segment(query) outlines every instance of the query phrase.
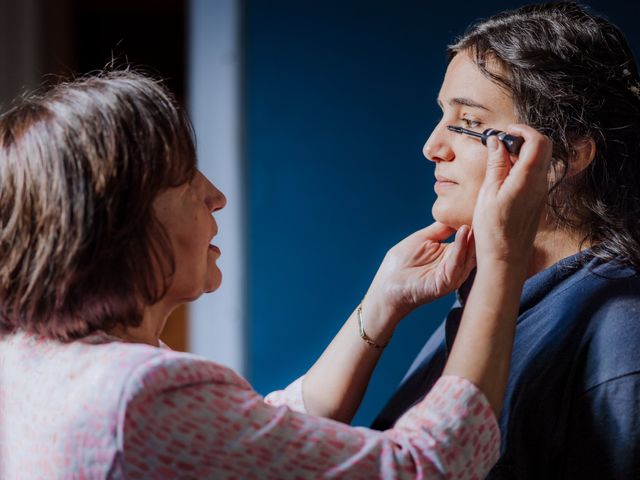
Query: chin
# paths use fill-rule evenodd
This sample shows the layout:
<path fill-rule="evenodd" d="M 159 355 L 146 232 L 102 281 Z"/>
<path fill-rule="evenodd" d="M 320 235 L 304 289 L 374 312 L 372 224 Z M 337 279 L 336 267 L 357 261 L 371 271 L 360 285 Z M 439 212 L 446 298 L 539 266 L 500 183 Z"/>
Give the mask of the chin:
<path fill-rule="evenodd" d="M 221 285 L 221 281 L 217 281 L 212 284 L 205 289 L 204 293 L 211 293 L 219 289 Z"/>
<path fill-rule="evenodd" d="M 211 277 L 206 281 L 193 285 L 189 288 L 184 288 L 181 292 L 173 294 L 180 298 L 182 302 L 192 302 L 196 300 L 202 295 L 216 291 L 221 286 L 221 276 L 219 272 L 218 274 Z"/>
<path fill-rule="evenodd" d="M 447 208 L 447 206 L 440 205 L 437 199 L 432 208 L 432 216 L 436 221 L 456 230 L 457 230 L 463 225 L 471 226 L 473 212 L 469 215 L 462 212 L 458 209 Z"/>
<path fill-rule="evenodd" d="M 216 266 L 215 272 L 213 272 L 209 278 L 211 278 L 203 293 L 210 293 L 215 291 L 219 289 L 221 285 L 222 281 L 222 274 L 220 270 Z"/>

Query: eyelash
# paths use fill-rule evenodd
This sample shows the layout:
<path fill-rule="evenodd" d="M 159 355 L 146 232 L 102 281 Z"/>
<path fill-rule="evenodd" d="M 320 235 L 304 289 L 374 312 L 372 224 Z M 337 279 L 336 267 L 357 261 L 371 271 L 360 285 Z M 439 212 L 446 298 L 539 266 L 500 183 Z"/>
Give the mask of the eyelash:
<path fill-rule="evenodd" d="M 482 123 L 478 121 L 466 118 L 462 118 L 461 121 L 465 126 L 465 128 L 471 129 L 478 128 Z"/>

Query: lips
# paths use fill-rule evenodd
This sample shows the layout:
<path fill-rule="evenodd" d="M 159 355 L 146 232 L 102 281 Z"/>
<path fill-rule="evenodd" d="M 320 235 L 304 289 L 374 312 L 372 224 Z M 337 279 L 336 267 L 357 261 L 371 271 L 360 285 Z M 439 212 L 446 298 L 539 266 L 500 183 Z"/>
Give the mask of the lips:
<path fill-rule="evenodd" d="M 457 184 L 457 182 L 449 178 L 439 174 L 435 174 L 436 181 L 439 182 L 444 183 L 448 183 Z"/>
<path fill-rule="evenodd" d="M 213 222 L 213 234 L 211 235 L 210 242 L 209 247 L 208 245 L 209 250 L 210 250 L 220 255 L 221 253 L 220 248 L 215 245 L 211 243 L 218 233 L 218 227 L 214 219 Z"/>
<path fill-rule="evenodd" d="M 455 181 L 450 178 L 437 173 L 435 176 L 436 177 L 436 181 L 434 185 L 434 191 L 439 195 L 446 195 L 454 187 L 458 185 Z"/>

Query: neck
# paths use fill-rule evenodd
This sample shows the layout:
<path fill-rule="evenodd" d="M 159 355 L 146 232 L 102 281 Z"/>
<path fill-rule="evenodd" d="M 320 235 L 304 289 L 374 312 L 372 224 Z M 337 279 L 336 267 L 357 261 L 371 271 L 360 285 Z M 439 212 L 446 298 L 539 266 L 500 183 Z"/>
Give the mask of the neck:
<path fill-rule="evenodd" d="M 568 257 L 577 253 L 583 249 L 591 246 L 587 244 L 581 245 L 583 236 L 577 232 L 541 226 L 534 241 L 533 252 L 529 264 L 527 278 L 528 278 L 560 261 L 562 259 Z"/>
<path fill-rule="evenodd" d="M 156 347 L 160 347 L 160 336 L 165 326 L 168 317 L 174 308 L 167 305 L 161 300 L 155 304 L 145 308 L 141 324 L 137 327 L 133 327 L 125 328 L 120 326 L 108 333 L 110 333 L 128 342 L 149 344 Z"/>

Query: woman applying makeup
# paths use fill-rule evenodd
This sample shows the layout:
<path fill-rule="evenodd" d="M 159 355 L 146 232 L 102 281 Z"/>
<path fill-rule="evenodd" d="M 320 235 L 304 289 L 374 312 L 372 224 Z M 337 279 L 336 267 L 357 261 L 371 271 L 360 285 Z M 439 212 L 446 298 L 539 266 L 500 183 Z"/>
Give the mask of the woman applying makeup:
<path fill-rule="evenodd" d="M 516 161 L 498 141 L 489 142 L 488 166 L 474 216 L 477 277 L 469 302 L 476 307 L 461 320 L 459 339 L 440 381 L 429 395 L 403 416 L 395 427 L 384 432 L 352 427 L 325 417 L 350 415 L 349 410 L 332 411 L 302 393 L 300 382 L 263 400 L 239 374 L 224 366 L 193 355 L 170 351 L 158 338 L 172 309 L 220 287 L 219 249 L 210 243 L 219 231 L 213 215 L 227 204 L 225 196 L 197 169 L 194 144 L 188 120 L 171 95 L 159 82 L 127 70 L 88 76 L 21 99 L 0 118 L 0 372 L 0 477 L 4 479 L 33 478 L 390 478 L 475 478 L 484 476 L 498 456 L 500 438 L 495 415 L 500 411 L 508 369 L 518 300 L 525 276 L 528 255 L 546 194 L 546 173 L 551 156 L 550 140 L 532 128 L 516 127 L 527 140 Z M 461 227 L 453 243 L 443 242 L 455 229 L 437 223 L 410 236 L 389 251 L 365 297 L 305 382 L 304 389 L 341 389 L 356 398 L 392 327 L 412 309 L 459 286 L 475 262 L 469 227 Z M 321 371 L 351 363 L 359 365 L 349 383 L 328 383 Z"/>

